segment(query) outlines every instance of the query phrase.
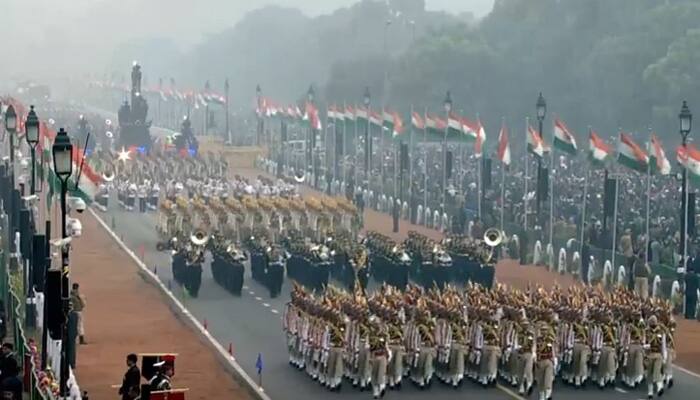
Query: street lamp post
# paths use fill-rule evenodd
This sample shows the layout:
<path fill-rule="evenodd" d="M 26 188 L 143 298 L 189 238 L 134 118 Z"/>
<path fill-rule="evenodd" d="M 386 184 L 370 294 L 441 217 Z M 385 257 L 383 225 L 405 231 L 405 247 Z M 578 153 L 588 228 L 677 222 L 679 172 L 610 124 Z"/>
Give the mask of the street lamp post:
<path fill-rule="evenodd" d="M 73 147 L 66 131 L 62 127 L 57 134 L 55 140 L 52 150 L 53 156 L 54 170 L 61 183 L 61 211 L 62 215 L 61 226 L 62 239 L 67 237 L 66 223 L 67 217 L 66 199 L 68 184 L 68 180 L 72 174 L 73 165 L 72 161 L 73 151 Z M 60 374 L 60 390 L 61 396 L 67 396 L 68 392 L 67 387 L 67 382 L 69 373 L 67 348 L 68 346 L 68 333 L 67 326 L 70 309 L 69 290 L 69 269 L 68 246 L 62 246 L 62 268 L 61 295 L 63 318 L 61 329 L 62 336 Z"/>
<path fill-rule="evenodd" d="M 35 195 L 35 171 L 36 155 L 35 151 L 39 140 L 40 129 L 39 128 L 39 120 L 34 110 L 34 106 L 32 105 L 25 122 L 26 134 L 26 138 L 31 150 L 31 158 L 32 162 L 31 167 L 31 194 Z"/>
<path fill-rule="evenodd" d="M 369 87 L 366 87 L 363 97 L 363 103 L 365 107 L 367 121 L 364 138 L 365 138 L 365 170 L 366 178 L 368 189 L 372 186 L 370 184 L 371 168 L 372 161 L 371 158 L 371 146 L 370 123 L 370 103 L 371 99 L 370 94 Z"/>
<path fill-rule="evenodd" d="M 540 93 L 537 100 L 536 107 L 538 123 L 538 133 L 540 138 L 544 137 L 543 136 L 543 123 L 545 118 L 547 105 L 545 100 L 541 92 Z M 539 219 L 542 199 L 541 194 L 541 189 L 542 169 L 541 167 L 542 157 L 537 157 L 537 164 L 538 168 L 537 171 L 537 180 L 536 203 L 536 210 L 538 221 Z"/>
<path fill-rule="evenodd" d="M 443 150 L 443 162 L 442 193 L 442 205 L 441 216 L 446 212 L 446 202 L 447 168 L 447 140 L 449 125 L 449 119 L 453 104 L 450 91 L 448 89 L 444 102 L 444 106 L 446 114 L 446 124 L 444 133 Z"/>

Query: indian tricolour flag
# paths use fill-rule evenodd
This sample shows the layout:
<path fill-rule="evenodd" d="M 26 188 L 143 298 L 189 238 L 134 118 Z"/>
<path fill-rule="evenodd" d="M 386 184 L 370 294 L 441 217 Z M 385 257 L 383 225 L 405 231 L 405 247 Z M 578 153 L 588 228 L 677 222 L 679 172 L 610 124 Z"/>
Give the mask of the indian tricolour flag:
<path fill-rule="evenodd" d="M 352 105 L 347 105 L 345 108 L 344 117 L 344 121 L 347 123 L 354 123 L 356 118 L 355 115 L 355 110 Z"/>
<path fill-rule="evenodd" d="M 327 112 L 327 119 L 330 120 L 335 120 L 336 118 L 336 106 L 334 105 L 332 105 L 328 107 Z"/>
<path fill-rule="evenodd" d="M 427 131 L 429 135 L 428 141 L 443 141 L 445 133 L 446 126 L 446 122 L 435 115 L 428 114 L 425 122 Z"/>
<path fill-rule="evenodd" d="M 73 169 L 72 174 L 68 181 L 68 188 L 70 195 L 82 198 L 88 205 L 92 202 L 103 180 L 101 176 L 93 170 L 87 161 L 82 162 L 83 156 L 83 150 L 76 147 L 73 148 Z M 54 171 L 52 164 L 49 170 L 49 183 L 54 193 L 60 193 L 60 181 Z M 75 183 L 79 176 L 78 186 Z"/>
<path fill-rule="evenodd" d="M 657 172 L 662 175 L 669 175 L 671 171 L 671 165 L 669 161 L 666 156 L 660 141 L 655 134 L 652 134 L 649 152 L 650 156 L 650 165 L 652 173 Z"/>
<path fill-rule="evenodd" d="M 482 150 L 486 140 L 486 136 L 484 127 L 479 119 L 477 119 L 476 126 L 477 137 L 474 146 L 476 158 L 481 158 L 484 151 Z"/>
<path fill-rule="evenodd" d="M 392 115 L 392 125 L 393 129 L 392 136 L 395 139 L 401 138 L 404 130 L 403 122 L 400 116 L 397 112 L 393 112 Z"/>
<path fill-rule="evenodd" d="M 507 127 L 503 124 L 499 134 L 498 143 L 497 157 L 506 167 L 511 165 L 511 155 L 508 137 Z"/>
<path fill-rule="evenodd" d="M 685 153 L 685 164 L 688 173 L 688 177 L 693 184 L 700 185 L 700 152 L 695 146 L 691 144 L 686 146 Z"/>
<path fill-rule="evenodd" d="M 554 146 L 558 149 L 571 155 L 575 155 L 577 151 L 577 146 L 575 138 L 564 122 L 558 119 L 555 119 L 554 126 Z"/>
<path fill-rule="evenodd" d="M 382 128 L 383 126 L 383 115 L 378 112 L 375 112 L 370 110 L 369 115 L 370 124 L 376 127 Z"/>
<path fill-rule="evenodd" d="M 544 156 L 545 150 L 545 145 L 543 140 L 539 134 L 535 129 L 528 125 L 527 139 L 528 151 L 533 154 L 541 158 Z"/>
<path fill-rule="evenodd" d="M 425 122 L 418 112 L 412 112 L 411 121 L 412 125 L 414 129 L 421 130 L 425 129 Z"/>
<path fill-rule="evenodd" d="M 591 130 L 589 140 L 589 152 L 590 160 L 594 163 L 603 164 L 610 156 L 612 152 L 612 148 L 602 139 L 601 139 L 597 133 Z"/>
<path fill-rule="evenodd" d="M 618 162 L 623 165 L 640 172 L 646 172 L 649 160 L 648 155 L 634 142 L 630 136 L 624 133 L 620 133 L 618 144 Z"/>
<path fill-rule="evenodd" d="M 361 124 L 363 123 L 367 123 L 369 119 L 369 114 L 367 109 L 362 107 L 358 107 L 356 110 L 355 114 L 357 122 Z"/>
<path fill-rule="evenodd" d="M 453 142 L 459 142 L 465 140 L 464 133 L 462 126 L 461 117 L 454 113 L 450 112 L 447 119 L 447 140 Z"/>
<path fill-rule="evenodd" d="M 393 132 L 394 126 L 394 119 L 393 114 L 389 109 L 385 108 L 383 111 L 382 116 L 383 121 L 382 126 L 390 132 Z"/>
<path fill-rule="evenodd" d="M 478 123 L 472 121 L 468 119 L 463 117 L 460 121 L 465 138 L 468 141 L 474 141 L 478 139 L 479 133 L 479 128 Z"/>

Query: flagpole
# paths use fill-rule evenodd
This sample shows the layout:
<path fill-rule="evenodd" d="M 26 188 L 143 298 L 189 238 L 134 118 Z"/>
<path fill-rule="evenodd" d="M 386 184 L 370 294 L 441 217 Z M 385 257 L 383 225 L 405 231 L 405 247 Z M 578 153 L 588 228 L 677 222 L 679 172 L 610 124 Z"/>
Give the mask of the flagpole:
<path fill-rule="evenodd" d="M 616 249 L 617 221 L 618 204 L 619 200 L 618 198 L 619 192 L 619 187 L 620 181 L 617 174 L 615 172 L 614 176 L 615 182 L 614 209 L 613 214 L 612 251 L 611 260 L 613 271 L 615 268 Z M 618 149 L 619 147 L 619 141 L 620 139 L 618 135 Z"/>
<path fill-rule="evenodd" d="M 413 206 L 413 164 L 411 155 L 413 151 L 413 142 L 414 130 L 413 117 L 414 109 L 413 104 L 411 104 L 410 111 L 410 124 L 411 128 L 410 132 L 408 149 L 407 154 L 407 158 L 409 158 L 408 169 L 408 191 L 409 215 L 409 221 L 414 222 L 416 219 L 412 218 L 414 213 Z"/>
<path fill-rule="evenodd" d="M 343 136 L 341 140 L 342 144 L 341 155 L 341 159 L 343 162 L 343 182 L 346 189 L 345 193 L 342 193 L 343 196 L 347 196 L 347 190 L 348 186 L 347 177 L 347 162 L 346 158 L 347 140 L 347 119 L 345 115 L 347 108 L 346 102 L 344 100 L 343 105 L 343 130 L 342 132 Z"/>
<path fill-rule="evenodd" d="M 423 184 L 424 192 L 424 216 L 425 214 L 425 210 L 427 210 L 428 204 L 428 189 L 427 185 L 428 179 L 428 162 L 427 153 L 428 155 L 427 148 L 427 115 L 428 111 L 426 106 L 425 108 L 424 117 L 424 137 L 423 141 L 424 147 L 424 186 Z M 426 226 L 429 222 L 425 219 L 424 223 Z"/>
<path fill-rule="evenodd" d="M 354 164 L 353 168 L 354 172 L 354 191 L 361 190 L 361 186 L 359 185 L 358 178 L 358 174 L 359 166 L 357 158 L 358 152 L 358 147 L 360 142 L 358 136 L 358 126 L 359 122 L 357 119 L 357 105 L 355 102 L 353 112 L 355 113 L 354 134 L 354 139 L 353 141 L 354 145 L 353 156 Z M 353 197 L 355 194 L 353 191 Z"/>
<path fill-rule="evenodd" d="M 549 242 L 552 247 L 554 253 L 553 241 L 554 225 L 554 185 L 556 180 L 555 169 L 555 148 L 554 144 L 555 140 L 554 129 L 553 129 L 551 146 L 550 153 L 551 151 L 550 160 L 550 170 L 551 170 L 550 174 L 551 178 L 550 187 L 550 217 Z M 554 257 L 550 257 L 550 269 L 554 269 Z"/>
<path fill-rule="evenodd" d="M 646 209 L 645 232 L 645 247 L 644 251 L 645 257 L 645 263 L 649 261 L 648 253 L 650 240 L 650 207 L 651 185 L 651 160 L 649 159 L 647 163 L 647 188 Z M 652 130 L 650 126 L 649 131 L 649 154 L 654 150 L 652 140 Z"/>
<path fill-rule="evenodd" d="M 501 199 L 500 222 L 500 230 L 503 234 L 504 230 L 504 209 L 505 201 L 504 203 L 505 197 L 505 170 L 507 166 L 501 159 Z M 505 118 L 504 116 L 502 124 L 501 132 L 504 132 L 505 126 Z M 503 138 L 499 138 L 499 151 L 501 146 L 500 140 Z"/>
<path fill-rule="evenodd" d="M 230 127 L 229 123 L 230 113 L 229 91 L 230 89 L 228 78 L 226 78 L 225 83 L 225 94 L 226 108 L 225 106 L 226 117 L 225 121 L 226 125 L 226 130 L 227 138 L 230 146 L 232 142 Z"/>
<path fill-rule="evenodd" d="M 485 160 L 484 152 L 482 148 L 481 157 L 476 159 L 477 165 L 477 215 L 480 220 L 482 216 L 482 165 Z M 477 120 L 480 121 L 479 115 L 477 112 Z M 482 146 L 485 144 L 482 142 Z M 476 239 L 481 239 L 480 237 Z"/>
<path fill-rule="evenodd" d="M 337 145 L 336 141 L 337 139 L 337 117 L 334 117 L 333 121 L 334 123 L 334 142 L 333 140 L 334 148 L 332 152 L 331 152 L 329 148 L 329 128 L 328 124 L 329 120 L 328 109 L 327 107 L 326 120 L 325 132 L 324 143 L 324 148 L 326 156 L 325 158 L 326 166 L 326 177 L 329 171 L 328 170 L 332 167 L 332 183 L 336 178 L 336 169 L 331 161 L 330 153 L 332 153 L 332 160 L 337 164 L 336 153 L 335 149 Z M 330 185 L 326 179 L 327 188 L 326 193 L 330 193 Z"/>
<path fill-rule="evenodd" d="M 527 150 L 527 138 L 529 126 L 529 117 L 526 117 L 526 125 L 525 129 L 526 135 L 526 143 L 525 166 L 524 193 L 524 222 L 523 224 L 524 230 L 526 233 L 528 226 L 528 213 L 529 197 L 528 199 L 529 194 L 528 190 L 529 178 L 529 158 Z"/>

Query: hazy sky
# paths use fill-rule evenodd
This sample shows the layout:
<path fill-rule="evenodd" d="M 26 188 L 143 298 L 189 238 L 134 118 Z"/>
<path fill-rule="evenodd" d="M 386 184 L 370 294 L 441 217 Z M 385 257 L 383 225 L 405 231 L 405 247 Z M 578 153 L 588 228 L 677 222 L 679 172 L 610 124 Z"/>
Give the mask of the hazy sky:
<path fill-rule="evenodd" d="M 146 37 L 161 37 L 173 39 L 184 49 L 199 42 L 208 34 L 215 33 L 232 26 L 249 11 L 270 4 L 299 8 L 308 15 L 316 15 L 331 12 L 337 8 L 350 5 L 360 0 L 125 0 L 3 0 L 0 12 L 0 25 L 6 33 L 2 45 L 15 47 L 9 53 L 15 56 L 12 62 L 0 66 L 0 74 L 3 68 L 12 71 L 23 70 L 30 66 L 36 73 L 75 68 L 76 64 L 102 63 L 112 56 L 115 46 L 126 41 Z M 480 16 L 490 11 L 494 0 L 426 0 L 428 9 L 455 12 L 471 11 Z"/>

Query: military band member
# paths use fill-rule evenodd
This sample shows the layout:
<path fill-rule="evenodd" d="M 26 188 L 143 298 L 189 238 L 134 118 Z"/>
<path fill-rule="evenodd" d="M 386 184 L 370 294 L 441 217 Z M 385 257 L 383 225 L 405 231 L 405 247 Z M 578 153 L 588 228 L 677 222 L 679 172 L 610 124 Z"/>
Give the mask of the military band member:
<path fill-rule="evenodd" d="M 556 350 L 557 346 L 557 339 L 553 322 L 554 319 L 550 313 L 550 316 L 540 323 L 535 345 L 537 357 L 537 361 L 535 367 L 535 378 L 538 384 L 539 400 L 549 400 L 552 396 L 552 392 L 553 382 L 556 370 L 557 358 Z"/>
<path fill-rule="evenodd" d="M 655 393 L 660 397 L 664 391 L 664 378 L 662 374 L 662 369 L 664 361 L 668 355 L 666 332 L 658 323 L 657 316 L 653 315 L 647 320 L 648 326 L 646 333 L 646 337 L 648 341 L 647 347 L 646 378 L 648 389 L 648 398 L 652 399 Z"/>
<path fill-rule="evenodd" d="M 588 367 L 591 351 L 589 344 L 589 336 L 586 315 L 582 312 L 578 312 L 573 315 L 577 318 L 572 324 L 573 332 L 573 364 L 572 369 L 575 387 L 579 387 L 585 383 L 589 375 Z"/>
<path fill-rule="evenodd" d="M 501 356 L 501 352 L 499 331 L 499 324 L 500 316 L 495 312 L 491 317 L 485 320 L 482 325 L 483 333 L 483 349 L 480 366 L 479 381 L 483 386 L 491 385 L 495 385 L 497 376 L 499 360 Z"/>
<path fill-rule="evenodd" d="M 518 370 L 519 394 L 523 395 L 527 393 L 528 397 L 532 392 L 534 380 L 534 366 L 536 359 L 535 337 L 536 333 L 534 328 L 524 314 L 524 310 L 518 328 L 517 338 L 518 348 Z"/>
<path fill-rule="evenodd" d="M 369 319 L 370 324 L 369 341 L 371 356 L 371 372 L 372 370 L 371 380 L 373 396 L 376 399 L 384 395 L 387 379 L 386 375 L 388 363 L 390 357 L 388 345 L 388 334 L 386 325 L 377 317 L 374 316 Z"/>
<path fill-rule="evenodd" d="M 404 373 L 405 352 L 403 326 L 402 315 L 403 310 L 391 314 L 387 322 L 388 340 L 390 355 L 387 374 L 388 384 L 391 389 L 396 388 L 400 389 Z"/>
<path fill-rule="evenodd" d="M 598 384 L 601 389 L 607 385 L 614 384 L 617 366 L 617 359 L 618 337 L 616 325 L 611 311 L 603 311 L 600 322 L 602 349 L 601 347 L 597 371 Z"/>
<path fill-rule="evenodd" d="M 646 344 L 646 325 L 642 315 L 641 311 L 637 311 L 631 317 L 625 326 L 625 334 L 622 336 L 628 336 L 624 339 L 628 342 L 628 347 L 625 351 L 622 374 L 624 382 L 630 387 L 634 387 L 641 382 L 644 377 L 644 348 Z"/>

